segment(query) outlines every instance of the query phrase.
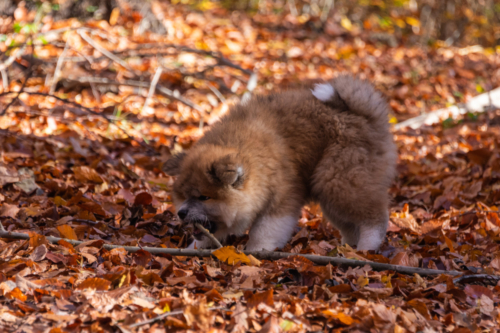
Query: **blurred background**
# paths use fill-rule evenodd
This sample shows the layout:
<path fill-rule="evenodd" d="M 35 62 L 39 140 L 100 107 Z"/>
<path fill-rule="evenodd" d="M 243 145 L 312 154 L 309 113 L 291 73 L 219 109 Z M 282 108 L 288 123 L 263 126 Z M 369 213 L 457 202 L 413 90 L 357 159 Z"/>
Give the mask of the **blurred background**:
<path fill-rule="evenodd" d="M 495 0 L 349 0 L 243 0 L 239 1 L 151 0 L 68 0 L 34 1 L 2 0 L 0 4 L 0 63 L 9 64 L 2 67 L 2 92 L 20 90 L 28 69 L 32 72 L 23 89 L 55 94 L 107 114 L 138 135 L 172 145 L 172 137 L 199 136 L 199 129 L 216 120 L 247 93 L 268 93 L 275 90 L 292 88 L 328 79 L 343 71 L 354 73 L 373 82 L 388 97 L 392 110 L 391 123 L 397 122 L 465 101 L 499 86 L 500 65 L 500 1 Z M 20 101 L 36 107 L 43 98 L 21 94 Z M 7 114 L 11 114 L 20 106 L 14 103 Z M 44 99 L 50 109 L 56 105 Z M 180 130 L 174 130 L 169 124 L 177 124 Z M 137 119 L 135 126 L 129 123 L 131 119 Z M 161 120 L 160 124 L 152 125 L 155 120 Z M 148 124 L 140 119 L 151 119 Z"/>

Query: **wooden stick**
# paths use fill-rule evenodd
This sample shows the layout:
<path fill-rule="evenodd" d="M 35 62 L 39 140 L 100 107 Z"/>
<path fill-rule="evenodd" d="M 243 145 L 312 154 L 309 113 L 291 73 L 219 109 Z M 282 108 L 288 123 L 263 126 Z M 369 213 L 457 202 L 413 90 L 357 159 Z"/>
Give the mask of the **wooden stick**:
<path fill-rule="evenodd" d="M 215 244 L 216 244 L 218 248 L 224 247 L 222 245 L 216 237 L 200 224 L 199 223 L 195 223 L 195 227 L 198 229 L 206 236 Z"/>
<path fill-rule="evenodd" d="M 0 70 L 2 70 L 2 71 L 8 68 L 16 59 L 20 57 L 25 53 L 27 46 L 25 43 L 20 49 L 19 51 L 12 55 L 4 62 L 0 64 Z"/>
<path fill-rule="evenodd" d="M 78 77 L 68 76 L 66 79 L 77 82 L 84 83 L 92 83 L 105 85 L 120 86 L 118 85 L 137 87 L 146 88 L 150 88 L 151 84 L 148 82 L 146 82 L 131 80 L 116 81 L 105 78 L 88 76 L 89 77 Z M 161 94 L 178 101 L 200 112 L 205 112 L 201 107 L 186 99 L 181 96 L 176 96 L 173 91 L 158 84 L 156 86 L 156 90 Z"/>
<path fill-rule="evenodd" d="M 151 153 L 158 154 L 155 150 L 143 141 L 138 140 L 131 135 L 123 128 L 107 116 L 106 114 L 97 112 L 78 103 L 67 99 L 61 98 L 57 96 L 46 93 L 27 91 L 22 91 L 27 94 L 42 96 L 51 97 L 57 100 L 74 106 L 82 110 L 95 116 L 100 117 L 107 121 L 110 124 L 116 127 L 131 140 L 136 142 Z M 11 94 L 16 92 L 3 92 L 5 93 L 0 93 L 0 97 Z M 0 115 L 4 114 L 0 112 Z"/>
<path fill-rule="evenodd" d="M 275 260 L 284 259 L 291 256 L 301 256 L 317 264 L 322 265 L 332 264 L 336 266 L 351 267 L 362 267 L 366 265 L 377 271 L 394 271 L 403 274 L 410 274 L 408 275 L 418 274 L 422 276 L 428 276 L 444 274 L 454 276 L 462 275 L 462 272 L 456 271 L 447 271 L 395 265 L 367 261 L 355 260 L 345 258 L 324 256 L 307 254 L 299 254 L 282 252 L 262 251 L 243 251 L 247 255 L 251 255 L 258 259 L 265 260 Z M 215 250 L 203 249 L 180 249 L 166 248 L 144 247 L 127 246 L 110 244 L 104 244 L 103 247 L 108 250 L 118 248 L 122 248 L 132 253 L 142 249 L 156 255 L 161 254 L 168 254 L 174 256 L 205 257 L 210 257 Z M 12 232 L 0 231 L 0 238 L 30 240 L 29 234 Z M 45 236 L 47 240 L 53 243 L 57 243 L 62 240 L 66 241 L 75 246 L 82 244 L 84 242 L 74 240 L 66 239 L 50 236 Z"/>
<path fill-rule="evenodd" d="M 143 106 L 142 111 L 148 114 L 152 113 L 151 112 L 148 110 L 152 110 L 153 112 L 152 111 L 153 115 L 155 111 L 151 108 L 149 108 L 149 103 L 152 98 L 155 91 L 156 91 L 156 87 L 160 78 L 162 72 L 162 68 L 163 67 L 159 66 L 156 71 L 152 80 L 147 97 L 146 98 Z"/>
<path fill-rule="evenodd" d="M 134 72 L 134 70 L 124 61 L 112 53 L 101 46 L 97 43 L 82 30 L 78 28 L 77 32 L 84 40 L 97 50 L 110 59 L 119 64 L 123 67 L 127 69 L 132 72 Z"/>
<path fill-rule="evenodd" d="M 397 124 L 393 127 L 396 131 L 406 127 L 410 127 L 414 129 L 418 128 L 424 125 L 431 125 L 440 122 L 449 116 L 454 117 L 471 112 L 484 112 L 493 107 L 500 108 L 500 87 L 472 98 L 466 103 L 461 105 L 457 105 L 423 114 L 419 116 L 412 118 Z"/>
<path fill-rule="evenodd" d="M 64 63 L 69 44 L 69 38 L 66 42 L 65 46 L 59 58 L 58 59 L 52 80 L 49 92 L 50 95 L 54 94 L 56 86 L 58 82 L 61 75 L 61 69 Z"/>

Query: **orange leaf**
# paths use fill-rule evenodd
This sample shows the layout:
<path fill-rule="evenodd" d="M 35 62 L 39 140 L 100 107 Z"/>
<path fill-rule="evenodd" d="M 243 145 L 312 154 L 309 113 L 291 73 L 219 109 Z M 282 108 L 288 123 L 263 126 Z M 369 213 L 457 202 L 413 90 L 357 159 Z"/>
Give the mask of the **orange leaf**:
<path fill-rule="evenodd" d="M 426 304 L 422 301 L 418 299 L 413 299 L 407 302 L 407 303 L 414 308 L 427 319 L 429 320 L 432 318 L 431 317 Z"/>
<path fill-rule="evenodd" d="M 336 313 L 330 310 L 324 310 L 322 313 L 329 317 L 337 319 L 343 324 L 348 326 L 353 324 L 354 323 L 354 319 L 350 316 L 342 312 Z"/>
<path fill-rule="evenodd" d="M 11 291 L 6 294 L 6 297 L 10 299 L 16 298 L 17 299 L 23 302 L 24 302 L 27 300 L 27 296 L 17 287 Z"/>
<path fill-rule="evenodd" d="M 57 226 L 57 229 L 61 235 L 62 238 L 64 238 L 72 240 L 78 240 L 77 236 L 75 232 L 72 228 L 72 227 L 66 224 L 66 225 Z"/>
<path fill-rule="evenodd" d="M 80 284 L 75 288 L 80 289 L 92 289 L 104 291 L 102 290 L 108 290 L 111 284 L 111 282 L 107 280 L 100 278 L 88 278 Z"/>
<path fill-rule="evenodd" d="M 273 289 L 269 289 L 261 293 L 257 293 L 252 295 L 247 300 L 247 306 L 250 308 L 258 306 L 260 303 L 264 303 L 269 306 L 273 306 L 274 305 L 273 294 Z"/>
<path fill-rule="evenodd" d="M 34 232 L 29 232 L 30 240 L 29 238 L 29 243 L 30 247 L 35 248 L 43 244 L 48 244 L 48 242 L 45 236 L 38 234 Z"/>
<path fill-rule="evenodd" d="M 251 260 L 243 253 L 238 253 L 235 248 L 234 246 L 227 246 L 218 249 L 212 253 L 216 258 L 223 262 L 227 262 L 229 265 L 233 265 L 238 262 L 241 262 L 246 264 L 250 264 Z"/>
<path fill-rule="evenodd" d="M 455 252 L 455 251 L 452 240 L 445 236 L 443 236 L 446 243 L 448 247 L 451 252 Z"/>

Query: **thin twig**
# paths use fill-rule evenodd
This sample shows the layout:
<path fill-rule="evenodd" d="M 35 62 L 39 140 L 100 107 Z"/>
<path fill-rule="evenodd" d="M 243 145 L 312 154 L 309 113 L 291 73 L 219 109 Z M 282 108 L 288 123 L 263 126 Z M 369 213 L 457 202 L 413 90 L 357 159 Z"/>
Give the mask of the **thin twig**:
<path fill-rule="evenodd" d="M 61 75 L 61 69 L 65 59 L 65 55 L 66 55 L 69 44 L 69 38 L 66 42 L 65 46 L 63 51 L 58 59 L 52 80 L 52 81 L 49 92 L 51 95 L 54 94 L 56 86 L 58 82 Z"/>
<path fill-rule="evenodd" d="M 99 77 L 76 77 L 70 76 L 65 79 L 82 83 L 93 83 L 97 84 L 118 86 L 120 85 L 144 88 L 148 88 L 152 85 L 148 82 L 144 82 L 132 80 L 116 81 L 105 78 Z M 200 112 L 205 112 L 202 108 L 190 101 L 186 99 L 181 96 L 176 96 L 173 91 L 167 88 L 157 84 L 156 89 L 159 93 L 170 98 L 178 101 Z"/>
<path fill-rule="evenodd" d="M 298 13 L 297 8 L 295 4 L 295 1 L 293 0 L 288 0 L 289 9 L 292 15 L 296 17 L 298 16 Z"/>
<path fill-rule="evenodd" d="M 237 69 L 248 75 L 252 75 L 254 72 L 233 63 L 219 53 L 215 52 L 196 49 L 180 45 L 172 44 L 156 44 L 147 43 L 138 45 L 135 49 L 128 49 L 120 51 L 107 51 L 114 55 L 121 54 L 127 54 L 127 56 L 152 56 L 171 55 L 173 52 L 163 51 L 159 50 L 171 48 L 175 49 L 179 52 L 183 52 L 194 53 L 209 56 L 217 60 L 218 65 Z M 82 57 L 72 57 L 67 60 L 76 62 L 86 60 Z M 105 57 L 98 57 L 94 59 L 97 61 Z"/>
<path fill-rule="evenodd" d="M 161 75 L 162 71 L 162 67 L 161 66 L 157 68 L 157 69 L 152 80 L 149 91 L 143 106 L 143 111 L 148 114 L 150 113 L 149 110 L 149 103 L 152 98 Z"/>
<path fill-rule="evenodd" d="M 330 264 L 338 266 L 353 267 L 362 267 L 368 265 L 374 270 L 379 271 L 394 271 L 403 274 L 427 276 L 445 274 L 453 276 L 457 276 L 462 274 L 462 272 L 456 271 L 448 271 L 411 267 L 366 261 L 347 259 L 346 258 L 322 256 L 318 255 L 289 253 L 285 252 L 257 251 L 243 251 L 247 255 L 251 255 L 258 259 L 265 260 L 275 260 L 284 259 L 293 256 L 299 256 L 307 259 L 314 263 L 321 265 L 325 265 Z M 174 256 L 203 257 L 210 257 L 215 250 L 203 249 L 183 249 L 165 248 L 128 246 L 109 244 L 104 244 L 103 247 L 108 250 L 118 248 L 122 248 L 131 253 L 136 252 L 142 249 L 153 254 L 168 254 Z M 30 240 L 30 235 L 23 233 L 0 231 L 0 238 Z M 57 243 L 62 240 L 66 241 L 75 246 L 82 244 L 84 242 L 74 240 L 66 239 L 50 236 L 45 236 L 46 239 L 52 243 Z"/>
<path fill-rule="evenodd" d="M 322 10 L 322 12 L 320 18 L 321 22 L 325 22 L 327 19 L 331 9 L 333 6 L 334 0 L 326 0 L 326 1 Z"/>
<path fill-rule="evenodd" d="M 199 230 L 206 236 L 215 244 L 216 244 L 218 248 L 222 248 L 223 247 L 221 243 L 219 241 L 210 231 L 205 228 L 200 224 L 198 223 L 194 223 L 195 227 Z"/>
<path fill-rule="evenodd" d="M 133 324 L 128 326 L 129 328 L 133 328 L 153 323 L 164 318 L 174 315 L 183 314 L 185 310 L 178 310 L 176 311 L 166 312 L 157 316 L 157 317 L 144 321 Z M 210 307 L 212 308 L 208 308 L 208 310 L 218 310 L 225 309 L 225 307 Z"/>
<path fill-rule="evenodd" d="M 8 88 L 9 83 L 8 80 L 8 74 L 6 70 L 6 69 L 2 68 L 4 69 L 0 69 L 0 73 L 2 78 L 2 85 L 4 90 L 7 90 Z"/>
<path fill-rule="evenodd" d="M 222 103 L 226 103 L 226 99 L 225 98 L 219 90 L 215 87 L 209 84 L 208 86 L 211 91 L 217 96 Z"/>
<path fill-rule="evenodd" d="M 404 121 L 395 125 L 394 126 L 394 130 L 400 130 L 406 127 L 410 127 L 416 129 L 424 125 L 431 125 L 440 122 L 443 118 L 450 117 L 456 117 L 471 112 L 483 112 L 492 107 L 500 107 L 500 87 L 485 93 L 481 94 L 472 98 L 467 103 L 452 106 L 427 113 Z"/>
<path fill-rule="evenodd" d="M 82 30 L 78 29 L 77 32 L 84 40 L 97 50 L 110 59 L 119 64 L 123 67 L 127 69 L 132 72 L 134 72 L 134 71 L 128 64 L 118 57 L 98 44 Z"/>
<path fill-rule="evenodd" d="M 7 105 L 0 113 L 0 116 L 4 115 L 10 107 L 11 106 L 18 100 L 26 85 L 29 79 L 33 73 L 32 67 L 33 63 L 33 47 L 32 45 L 31 55 L 28 68 L 27 69 L 27 74 L 25 79 L 21 86 L 20 90 L 17 94 Z"/>
<path fill-rule="evenodd" d="M 25 53 L 27 46 L 28 45 L 24 44 L 19 51 L 9 57 L 5 62 L 0 64 L 0 71 L 6 70 L 16 59 L 20 57 Z"/>
<path fill-rule="evenodd" d="M 130 135 L 126 130 L 114 122 L 103 113 L 99 113 L 76 102 L 66 99 L 61 98 L 57 96 L 45 93 L 35 92 L 31 92 L 25 91 L 25 93 L 32 95 L 36 95 L 40 96 L 51 97 L 61 102 L 76 106 L 78 108 L 86 112 L 96 116 L 101 117 L 107 121 L 108 123 L 113 125 L 116 127 L 130 139 L 136 142 L 143 147 L 149 151 L 156 154 L 157 152 L 151 147 L 142 141 L 139 140 Z M 15 92 L 6 92 L 4 93 L 0 93 L 0 97 L 11 94 Z M 0 113 L 1 116 L 4 113 Z"/>

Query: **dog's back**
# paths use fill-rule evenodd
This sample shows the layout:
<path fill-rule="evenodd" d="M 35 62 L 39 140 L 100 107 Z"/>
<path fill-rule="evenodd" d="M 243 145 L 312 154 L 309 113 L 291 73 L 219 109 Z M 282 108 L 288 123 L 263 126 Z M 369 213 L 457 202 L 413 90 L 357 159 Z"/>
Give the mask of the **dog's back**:
<path fill-rule="evenodd" d="M 268 249 L 284 246 L 289 239 L 302 206 L 311 199 L 320 203 L 324 214 L 341 232 L 344 241 L 361 249 L 377 249 L 384 237 L 388 221 L 388 197 L 387 190 L 395 173 L 396 151 L 389 129 L 388 118 L 388 107 L 382 96 L 370 84 L 347 75 L 342 75 L 328 83 L 316 85 L 312 90 L 306 89 L 254 97 L 247 102 L 233 107 L 230 112 L 211 128 L 193 148 L 199 158 L 213 155 L 214 147 L 238 152 L 231 157 L 230 169 L 236 166 L 242 170 L 240 186 L 232 196 L 242 194 L 238 202 L 230 205 L 231 216 L 247 216 L 247 225 L 251 227 L 247 249 L 253 250 Z M 199 163 L 193 158 L 189 163 Z"/>

